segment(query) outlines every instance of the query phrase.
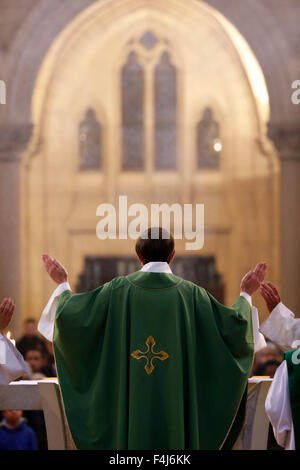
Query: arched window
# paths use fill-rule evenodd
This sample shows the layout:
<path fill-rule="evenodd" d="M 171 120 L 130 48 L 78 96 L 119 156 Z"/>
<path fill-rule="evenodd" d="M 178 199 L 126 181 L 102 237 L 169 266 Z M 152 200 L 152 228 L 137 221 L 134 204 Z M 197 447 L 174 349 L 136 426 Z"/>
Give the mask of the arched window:
<path fill-rule="evenodd" d="M 101 126 L 96 117 L 95 111 L 91 108 L 89 108 L 86 113 L 84 120 L 80 122 L 79 127 L 79 168 L 81 171 L 90 170 L 100 170 L 102 163 L 102 156 L 101 135 L 102 131 Z"/>
<path fill-rule="evenodd" d="M 197 128 L 197 163 L 198 169 L 219 169 L 220 165 L 220 153 L 222 149 L 222 146 L 220 138 L 220 132 L 219 123 L 214 120 L 213 112 L 211 108 L 207 107 L 203 113 L 202 120 L 198 123 Z"/>
<path fill-rule="evenodd" d="M 176 70 L 175 66 L 171 63 L 169 53 L 165 51 L 155 69 L 155 121 L 155 169 L 161 170 L 170 169 L 176 169 L 177 125 L 177 83 Z"/>
<path fill-rule="evenodd" d="M 150 168 L 157 170 L 175 170 L 177 166 L 177 73 L 176 68 L 172 61 L 168 43 L 164 39 L 160 39 L 151 31 L 147 31 L 137 40 L 133 39 L 129 41 L 130 51 L 127 55 L 126 62 L 121 69 L 122 147 L 121 165 L 123 170 L 143 170 L 146 166 L 146 158 Z M 147 107 L 147 115 L 144 113 Z"/>
<path fill-rule="evenodd" d="M 122 168 L 125 170 L 142 170 L 144 167 L 144 83 L 144 73 L 143 66 L 138 61 L 137 54 L 133 51 L 128 54 L 127 62 L 122 69 Z"/>

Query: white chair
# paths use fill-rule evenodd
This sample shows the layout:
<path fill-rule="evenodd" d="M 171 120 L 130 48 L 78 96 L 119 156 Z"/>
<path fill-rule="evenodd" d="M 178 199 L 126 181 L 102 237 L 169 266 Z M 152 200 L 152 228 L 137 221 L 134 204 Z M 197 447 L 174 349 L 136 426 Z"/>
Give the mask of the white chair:
<path fill-rule="evenodd" d="M 43 410 L 44 414 L 47 435 L 48 447 L 49 450 L 74 450 L 75 448 L 67 422 L 65 415 L 64 408 L 59 385 L 57 380 L 46 379 L 39 381 L 24 381 L 12 382 L 8 385 L 0 385 L 0 410 L 20 409 L 23 410 Z"/>

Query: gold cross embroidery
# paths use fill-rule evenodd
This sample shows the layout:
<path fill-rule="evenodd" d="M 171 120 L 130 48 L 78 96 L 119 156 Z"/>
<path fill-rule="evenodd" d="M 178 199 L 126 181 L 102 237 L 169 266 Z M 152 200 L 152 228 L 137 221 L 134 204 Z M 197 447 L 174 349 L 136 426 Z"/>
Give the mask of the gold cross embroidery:
<path fill-rule="evenodd" d="M 169 356 L 165 351 L 161 351 L 157 352 L 154 351 L 154 347 L 156 343 L 153 337 L 149 336 L 146 341 L 146 345 L 147 347 L 146 351 L 135 350 L 131 354 L 132 357 L 138 360 L 142 358 L 146 358 L 145 370 L 148 375 L 149 375 L 153 372 L 154 368 L 153 361 L 154 359 L 158 359 L 162 361 L 166 360 Z M 151 344 L 151 348 L 150 350 L 150 346 Z"/>

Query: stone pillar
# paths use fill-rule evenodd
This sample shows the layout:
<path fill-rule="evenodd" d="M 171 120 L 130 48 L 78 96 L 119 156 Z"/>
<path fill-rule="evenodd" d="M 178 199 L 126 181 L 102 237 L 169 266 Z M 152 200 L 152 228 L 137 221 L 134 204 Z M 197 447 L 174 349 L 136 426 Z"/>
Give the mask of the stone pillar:
<path fill-rule="evenodd" d="M 15 337 L 20 333 L 21 314 L 20 309 L 20 291 L 21 289 L 20 282 L 21 273 L 20 262 L 20 171 L 22 154 L 31 137 L 32 128 L 31 124 L 16 125 L 8 124 L 0 125 L 0 229 L 0 251 L 1 255 L 0 270 L 0 299 L 7 297 L 12 297 L 18 306 L 10 327 Z"/>
<path fill-rule="evenodd" d="M 294 312 L 296 316 L 300 316 L 300 209 L 300 129 L 291 127 L 277 126 L 269 125 L 269 136 L 274 142 L 279 154 L 281 169 L 280 191 L 281 195 L 280 218 L 281 254 L 281 271 L 282 301 Z"/>

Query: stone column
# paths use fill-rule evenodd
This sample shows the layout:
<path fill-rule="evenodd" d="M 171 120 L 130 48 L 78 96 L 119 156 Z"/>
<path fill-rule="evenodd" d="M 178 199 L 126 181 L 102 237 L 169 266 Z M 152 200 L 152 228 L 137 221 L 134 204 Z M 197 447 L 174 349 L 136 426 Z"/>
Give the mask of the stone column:
<path fill-rule="evenodd" d="M 300 316 L 300 209 L 300 128 L 269 125 L 269 136 L 274 142 L 279 154 L 281 169 L 281 178 L 280 182 L 281 186 L 280 226 L 281 246 L 281 272 L 282 300 L 291 310 L 295 312 L 296 316 Z"/>
<path fill-rule="evenodd" d="M 21 273 L 20 262 L 20 171 L 22 154 L 31 137 L 32 128 L 32 124 L 20 124 L 16 125 L 8 124 L 0 125 L 0 229 L 0 252 L 1 256 L 0 269 L 0 299 L 7 297 L 12 297 L 18 306 L 10 327 L 16 337 L 20 332 L 21 315 L 20 308 L 20 275 Z"/>

